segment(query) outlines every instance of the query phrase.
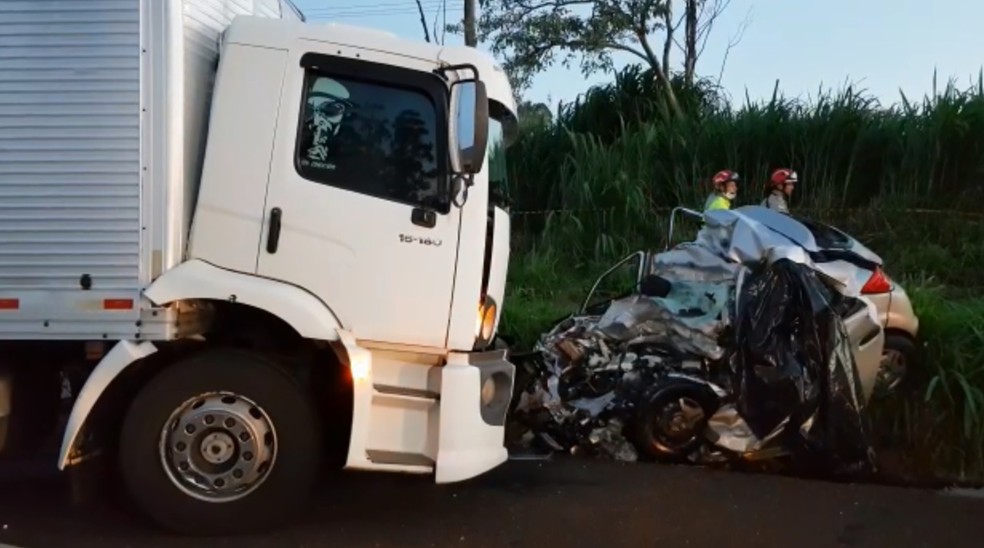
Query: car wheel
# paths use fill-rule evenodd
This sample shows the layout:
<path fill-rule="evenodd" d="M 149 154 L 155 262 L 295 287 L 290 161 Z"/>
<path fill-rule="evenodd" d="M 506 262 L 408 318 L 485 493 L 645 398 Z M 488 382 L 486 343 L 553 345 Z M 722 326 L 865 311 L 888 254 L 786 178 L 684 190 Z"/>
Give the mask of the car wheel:
<path fill-rule="evenodd" d="M 306 501 L 320 467 L 321 444 L 316 414 L 307 391 L 284 370 L 256 355 L 234 350 L 209 351 L 169 366 L 154 378 L 137 394 L 124 421 L 120 441 L 120 467 L 128 493 L 142 510 L 166 529 L 187 534 L 221 535 L 268 529 L 294 515 Z"/>
<path fill-rule="evenodd" d="M 708 421 L 717 408 L 718 400 L 703 386 L 689 381 L 669 381 L 657 386 L 648 392 L 639 408 L 635 423 L 634 436 L 638 449 L 648 457 L 665 462 L 680 462 L 699 449 L 704 442 L 705 431 Z"/>
<path fill-rule="evenodd" d="M 888 334 L 885 339 L 884 349 L 873 395 L 876 399 L 882 399 L 903 392 L 910 386 L 917 349 L 913 340 L 905 335 L 895 334 Z"/>

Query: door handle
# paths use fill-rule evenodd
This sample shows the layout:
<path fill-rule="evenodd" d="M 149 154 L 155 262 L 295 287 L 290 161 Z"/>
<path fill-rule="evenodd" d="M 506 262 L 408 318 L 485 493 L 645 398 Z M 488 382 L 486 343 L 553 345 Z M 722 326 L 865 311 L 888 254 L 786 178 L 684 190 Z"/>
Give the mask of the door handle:
<path fill-rule="evenodd" d="M 270 221 L 266 249 L 268 253 L 273 254 L 277 252 L 281 228 L 282 210 L 276 206 L 270 213 Z"/>
<path fill-rule="evenodd" d="M 434 228 L 436 225 L 436 213 L 431 210 L 427 210 L 420 208 L 414 208 L 412 212 L 411 220 L 413 224 L 426 228 Z"/>

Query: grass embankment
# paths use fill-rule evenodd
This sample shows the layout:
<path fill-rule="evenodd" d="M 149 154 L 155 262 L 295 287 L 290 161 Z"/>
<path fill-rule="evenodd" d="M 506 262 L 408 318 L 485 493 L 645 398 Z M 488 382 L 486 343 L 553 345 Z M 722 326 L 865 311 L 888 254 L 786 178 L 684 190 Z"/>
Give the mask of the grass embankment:
<path fill-rule="evenodd" d="M 754 203 L 761 199 L 761 184 L 770 169 L 785 164 L 800 170 L 802 181 L 793 207 L 809 207 L 809 216 L 836 224 L 884 257 L 888 272 L 908 289 L 921 320 L 922 375 L 912 394 L 872 408 L 881 448 L 891 472 L 911 479 L 984 480 L 984 287 L 984 85 L 962 92 L 951 87 L 924 102 L 885 110 L 856 91 L 824 96 L 810 104 L 776 97 L 768 103 L 732 108 L 705 89 L 689 97 L 690 111 L 687 121 L 669 121 L 645 78 L 629 70 L 611 86 L 594 90 L 581 102 L 565 109 L 554 125 L 529 128 L 510 154 L 511 191 L 517 211 L 565 209 L 561 212 L 515 216 L 515 244 L 502 333 L 527 346 L 555 320 L 575 309 L 597 276 L 621 256 L 640 248 L 663 248 L 668 220 L 664 208 L 676 205 L 699 206 L 708 190 L 696 182 L 727 166 L 755 182 L 744 184 L 739 202 Z M 947 213 L 912 211 L 927 208 Z"/>

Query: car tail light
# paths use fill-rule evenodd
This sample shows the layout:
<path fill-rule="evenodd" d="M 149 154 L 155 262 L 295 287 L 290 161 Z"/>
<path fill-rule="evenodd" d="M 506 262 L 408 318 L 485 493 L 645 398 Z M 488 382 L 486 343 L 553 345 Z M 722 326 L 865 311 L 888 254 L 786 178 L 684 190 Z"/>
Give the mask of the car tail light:
<path fill-rule="evenodd" d="M 892 287 L 890 282 L 880 267 L 875 269 L 871 276 L 862 288 L 861 293 L 864 294 L 879 294 L 891 292 Z"/>

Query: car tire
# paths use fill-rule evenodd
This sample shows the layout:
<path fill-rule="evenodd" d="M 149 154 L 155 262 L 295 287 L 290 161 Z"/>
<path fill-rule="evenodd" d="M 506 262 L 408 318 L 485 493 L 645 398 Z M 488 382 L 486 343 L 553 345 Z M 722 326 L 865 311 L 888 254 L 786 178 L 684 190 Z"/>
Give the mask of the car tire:
<path fill-rule="evenodd" d="M 684 462 L 705 443 L 705 431 L 709 420 L 719 405 L 717 397 L 705 386 L 692 381 L 680 380 L 671 380 L 657 385 L 646 393 L 639 405 L 633 428 L 633 436 L 636 446 L 644 456 L 663 462 Z M 685 428 L 677 432 L 671 432 L 668 428 L 674 417 L 682 417 L 684 404 L 692 408 L 700 408 L 701 414 L 700 418 L 687 421 Z"/>
<path fill-rule="evenodd" d="M 884 399 L 894 395 L 907 393 L 913 386 L 913 378 L 918 349 L 914 341 L 909 336 L 897 333 L 888 333 L 885 338 L 882 362 L 879 371 L 874 392 L 875 399 Z M 888 353 L 893 353 L 903 362 L 894 365 L 886 361 Z M 886 367 L 895 367 L 898 371 L 890 373 L 885 370 Z"/>
<path fill-rule="evenodd" d="M 308 391 L 284 370 L 262 357 L 238 350 L 211 350 L 171 365 L 152 378 L 135 397 L 124 420 L 120 438 L 120 468 L 127 491 L 138 507 L 164 528 L 180 533 L 199 535 L 223 535 L 268 530 L 296 515 L 308 498 L 319 471 L 322 449 L 319 423 Z M 229 487 L 255 479 L 250 489 L 219 499 L 194 482 L 207 482 L 212 488 Z"/>

